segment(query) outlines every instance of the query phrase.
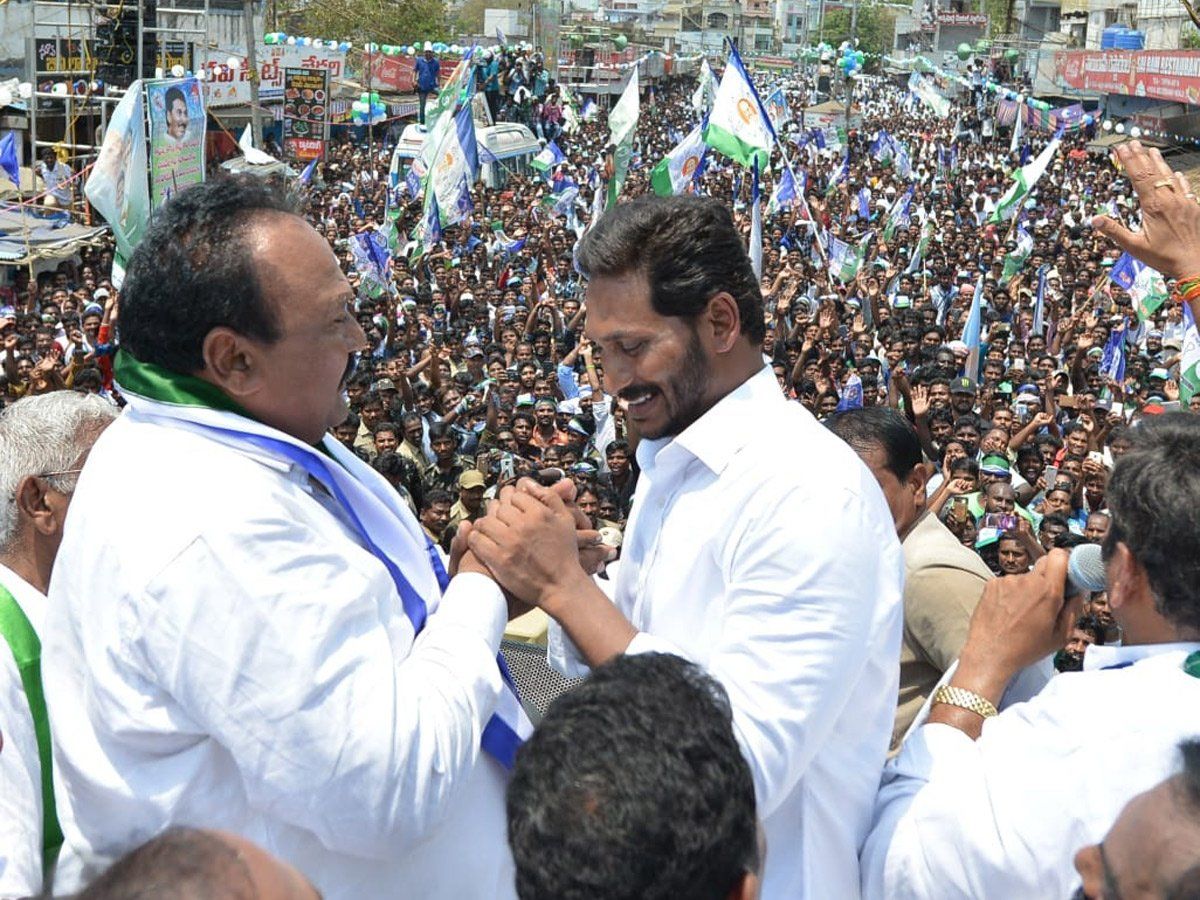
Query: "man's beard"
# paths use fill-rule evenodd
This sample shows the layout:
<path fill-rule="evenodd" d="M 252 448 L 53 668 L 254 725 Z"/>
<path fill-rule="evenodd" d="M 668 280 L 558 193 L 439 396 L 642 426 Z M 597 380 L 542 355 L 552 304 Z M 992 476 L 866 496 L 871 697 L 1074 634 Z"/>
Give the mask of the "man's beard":
<path fill-rule="evenodd" d="M 666 405 L 673 406 L 667 423 L 656 433 L 642 433 L 643 438 L 652 439 L 678 435 L 704 414 L 710 406 L 707 397 L 707 389 L 709 380 L 708 365 L 698 334 L 693 327 L 684 357 L 677 369 L 661 390 Z M 634 393 L 634 389 L 629 389 L 629 393 Z"/>

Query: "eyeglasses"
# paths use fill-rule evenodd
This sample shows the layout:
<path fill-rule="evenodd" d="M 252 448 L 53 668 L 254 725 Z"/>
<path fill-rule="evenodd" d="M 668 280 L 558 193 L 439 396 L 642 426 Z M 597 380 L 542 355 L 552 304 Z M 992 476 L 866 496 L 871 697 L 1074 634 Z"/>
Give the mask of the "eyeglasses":
<path fill-rule="evenodd" d="M 40 473 L 35 477 L 45 478 L 49 478 L 72 475 L 77 475 L 83 472 L 81 468 L 72 469 L 52 472 Z"/>

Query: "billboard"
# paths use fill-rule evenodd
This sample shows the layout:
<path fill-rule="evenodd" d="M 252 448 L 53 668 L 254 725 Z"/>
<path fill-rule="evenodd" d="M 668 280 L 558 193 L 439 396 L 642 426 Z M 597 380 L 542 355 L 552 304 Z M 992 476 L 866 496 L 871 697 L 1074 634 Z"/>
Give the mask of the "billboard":
<path fill-rule="evenodd" d="M 146 81 L 146 98 L 149 123 L 150 146 L 151 208 L 156 210 L 173 194 L 189 185 L 203 181 L 206 116 L 199 80 L 193 78 Z"/>
<path fill-rule="evenodd" d="M 1066 51 L 1054 53 L 1057 82 L 1078 92 L 1101 94 L 1108 93 L 1150 98 L 1189 104 L 1200 104 L 1200 51 Z"/>
<path fill-rule="evenodd" d="M 331 82 L 344 76 L 346 68 L 346 54 L 335 48 L 260 43 L 256 49 L 260 77 L 259 90 L 260 102 L 283 99 L 284 85 L 284 68 L 295 68 L 326 71 Z M 207 105 L 214 107 L 249 104 L 251 97 L 249 71 L 244 52 L 216 50 L 211 52 L 206 62 L 205 97 Z M 225 64 L 230 55 L 240 59 L 240 68 L 231 69 Z"/>
<path fill-rule="evenodd" d="M 329 101 L 329 73 L 322 69 L 285 68 L 284 72 L 283 145 L 285 155 L 297 160 L 307 161 L 323 156 L 327 137 Z"/>

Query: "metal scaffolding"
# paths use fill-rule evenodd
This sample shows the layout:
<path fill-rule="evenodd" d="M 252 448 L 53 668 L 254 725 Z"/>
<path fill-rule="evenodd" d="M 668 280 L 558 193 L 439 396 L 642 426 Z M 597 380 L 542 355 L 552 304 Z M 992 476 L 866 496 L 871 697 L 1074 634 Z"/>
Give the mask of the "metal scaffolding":
<path fill-rule="evenodd" d="M 31 148 L 35 161 L 40 149 L 49 147 L 66 152 L 76 172 L 95 161 L 112 108 L 124 96 L 125 87 L 108 84 L 98 77 L 98 68 L 106 61 L 97 54 L 97 29 L 104 23 L 121 19 L 130 0 L 109 3 L 80 0 L 32 0 L 34 26 L 27 47 L 27 70 L 33 85 L 29 114 Z M 170 5 L 155 5 L 153 0 L 136 0 L 136 44 L 134 78 L 168 74 L 175 63 L 191 70 L 195 65 L 197 45 L 204 45 L 208 32 L 209 0 L 169 0 Z"/>

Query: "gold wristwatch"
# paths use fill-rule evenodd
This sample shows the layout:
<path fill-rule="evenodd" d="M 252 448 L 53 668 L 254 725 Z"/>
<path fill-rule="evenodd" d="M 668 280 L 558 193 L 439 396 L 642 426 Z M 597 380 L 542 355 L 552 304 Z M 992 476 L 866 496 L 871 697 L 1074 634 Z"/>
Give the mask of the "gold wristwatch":
<path fill-rule="evenodd" d="M 944 685 L 935 692 L 932 703 L 943 703 L 971 711 L 986 719 L 998 715 L 996 707 L 988 700 L 980 695 L 965 689 L 948 685 Z"/>

